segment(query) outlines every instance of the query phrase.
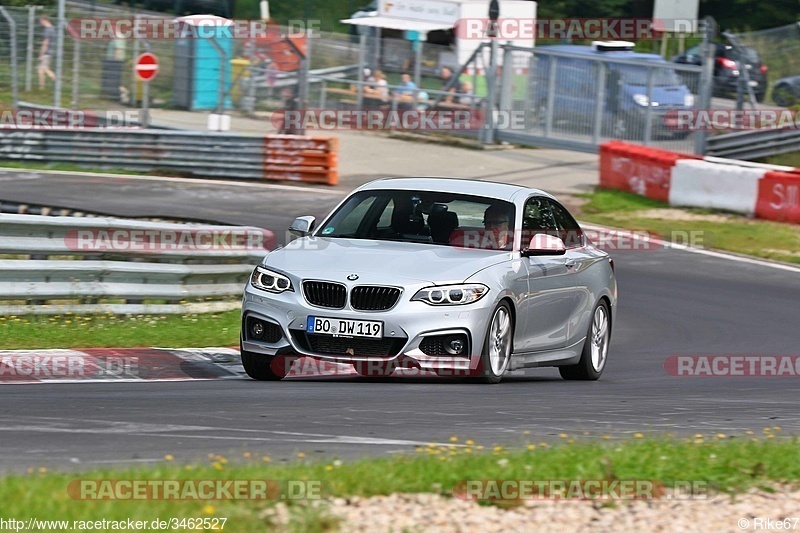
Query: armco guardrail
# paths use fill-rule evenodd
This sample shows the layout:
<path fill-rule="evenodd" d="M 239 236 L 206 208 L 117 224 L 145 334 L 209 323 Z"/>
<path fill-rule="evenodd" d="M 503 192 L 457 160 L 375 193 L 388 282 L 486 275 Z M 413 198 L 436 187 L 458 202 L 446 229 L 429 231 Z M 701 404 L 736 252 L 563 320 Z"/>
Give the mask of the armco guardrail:
<path fill-rule="evenodd" d="M 701 159 L 696 156 L 665 151 L 616 141 L 600 145 L 600 186 L 604 188 L 622 190 L 666 202 L 670 205 L 720 209 L 771 220 L 800 223 L 800 169 L 739 161 L 708 156 Z"/>
<path fill-rule="evenodd" d="M 706 154 L 710 156 L 726 157 L 747 160 L 757 159 L 774 155 L 800 151 L 800 131 L 796 128 L 783 128 L 779 129 L 767 129 L 740 131 L 707 137 L 707 145 Z"/>
<path fill-rule="evenodd" d="M 0 160 L 48 162 L 64 162 L 93 167 L 108 167 L 147 171 L 161 170 L 207 177 L 298 181 L 334 185 L 338 183 L 338 139 L 312 136 L 279 135 L 249 136 L 217 133 L 128 129 L 46 129 L 0 128 Z"/>
<path fill-rule="evenodd" d="M 110 312 L 115 313 L 166 313 L 237 308 L 240 304 L 238 299 L 254 267 L 275 244 L 273 232 L 253 227 L 219 226 L 148 222 L 103 218 L 87 218 L 0 214 L 0 314 L 37 314 Z"/>

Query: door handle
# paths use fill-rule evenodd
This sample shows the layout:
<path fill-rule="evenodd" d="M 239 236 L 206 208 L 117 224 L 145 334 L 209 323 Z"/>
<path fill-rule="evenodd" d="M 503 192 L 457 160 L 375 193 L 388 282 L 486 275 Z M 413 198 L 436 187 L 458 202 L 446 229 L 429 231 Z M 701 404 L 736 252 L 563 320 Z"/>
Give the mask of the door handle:
<path fill-rule="evenodd" d="M 566 258 L 564 262 L 564 265 L 568 268 L 572 268 L 574 267 L 576 263 L 574 259 L 570 258 Z"/>

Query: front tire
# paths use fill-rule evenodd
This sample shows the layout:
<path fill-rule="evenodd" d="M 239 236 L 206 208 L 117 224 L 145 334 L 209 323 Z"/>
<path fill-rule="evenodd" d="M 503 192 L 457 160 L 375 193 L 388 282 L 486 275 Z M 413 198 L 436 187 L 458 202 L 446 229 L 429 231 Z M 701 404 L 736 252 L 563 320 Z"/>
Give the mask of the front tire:
<path fill-rule="evenodd" d="M 510 308 L 508 303 L 502 301 L 495 309 L 490 320 L 479 366 L 478 380 L 483 383 L 495 384 L 501 381 L 508 368 L 511 356 L 514 327 Z"/>
<path fill-rule="evenodd" d="M 605 300 L 600 300 L 594 310 L 585 341 L 580 361 L 575 365 L 558 367 L 561 377 L 566 380 L 597 380 L 601 376 L 606 364 L 610 339 L 611 327 L 609 307 Z"/>
<path fill-rule="evenodd" d="M 272 356 L 259 354 L 243 350 L 242 346 L 240 341 L 240 352 L 243 367 L 248 376 L 256 380 L 263 381 L 278 381 L 283 379 L 288 373 L 294 359 L 283 356 Z"/>

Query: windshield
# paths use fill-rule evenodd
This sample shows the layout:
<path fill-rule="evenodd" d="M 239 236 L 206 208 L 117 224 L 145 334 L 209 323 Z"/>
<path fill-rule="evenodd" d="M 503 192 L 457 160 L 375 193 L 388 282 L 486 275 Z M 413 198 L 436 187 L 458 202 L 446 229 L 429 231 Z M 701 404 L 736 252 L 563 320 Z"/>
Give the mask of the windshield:
<path fill-rule="evenodd" d="M 650 69 L 643 67 L 622 65 L 614 68 L 619 72 L 624 84 L 636 86 L 647 86 L 648 82 L 648 71 L 651 70 L 653 74 L 653 82 L 654 86 L 679 86 L 684 84 L 679 78 L 674 70 L 670 68 L 658 67 Z"/>
<path fill-rule="evenodd" d="M 358 192 L 350 197 L 316 233 L 319 237 L 368 239 L 435 244 L 441 245 L 490 249 L 509 249 L 513 244 L 514 219 L 515 215 L 514 205 L 509 202 L 481 197 L 443 192 L 396 190 L 372 190 Z"/>

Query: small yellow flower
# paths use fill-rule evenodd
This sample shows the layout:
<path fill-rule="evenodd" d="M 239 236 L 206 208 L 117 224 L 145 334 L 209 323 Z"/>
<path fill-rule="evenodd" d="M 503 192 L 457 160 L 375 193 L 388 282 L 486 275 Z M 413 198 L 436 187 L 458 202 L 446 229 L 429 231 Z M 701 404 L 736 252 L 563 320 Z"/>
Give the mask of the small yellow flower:
<path fill-rule="evenodd" d="M 498 452 L 502 450 L 503 448 L 502 446 L 496 445 L 495 447 L 494 445 L 493 451 Z"/>
<path fill-rule="evenodd" d="M 244 452 L 243 456 L 246 458 L 250 458 L 251 457 L 251 453 L 249 452 Z"/>
<path fill-rule="evenodd" d="M 639 439 L 644 438 L 644 435 L 641 433 L 637 433 L 633 436 L 635 436 L 635 438 Z"/>
<path fill-rule="evenodd" d="M 749 431 L 744 432 L 748 435 L 753 435 L 754 433 L 753 431 L 747 430 Z"/>
<path fill-rule="evenodd" d="M 530 433 L 530 431 L 528 430 L 526 430 L 524 431 L 523 432 L 524 435 L 529 435 Z"/>
<path fill-rule="evenodd" d="M 726 438 L 726 435 L 722 433 L 720 433 L 715 436 L 719 439 L 723 439 Z"/>
<path fill-rule="evenodd" d="M 528 445 L 527 448 L 529 451 L 535 450 L 536 446 L 532 444 L 530 445 Z"/>
<path fill-rule="evenodd" d="M 777 431 L 780 431 L 781 429 L 781 427 L 779 426 L 774 426 L 773 429 Z"/>
<path fill-rule="evenodd" d="M 305 453 L 301 452 L 300 452 L 296 454 L 298 458 L 303 458 L 305 457 Z"/>
<path fill-rule="evenodd" d="M 164 459 L 167 461 L 172 461 L 174 460 L 174 456 L 170 454 L 168 454 L 164 456 Z"/>
<path fill-rule="evenodd" d="M 224 468 L 222 464 L 218 462 L 213 462 L 215 463 L 212 463 L 213 468 L 219 471 L 224 469 L 222 468 Z"/>
<path fill-rule="evenodd" d="M 475 444 L 474 441 L 470 440 L 468 440 L 464 443 L 469 446 L 473 446 Z"/>
<path fill-rule="evenodd" d="M 480 445 L 476 446 L 476 449 L 479 450 L 483 450 L 484 448 L 484 446 L 483 445 Z"/>
<path fill-rule="evenodd" d="M 464 453 L 472 453 L 472 449 L 470 448 L 466 448 L 465 450 L 464 448 Z"/>
<path fill-rule="evenodd" d="M 703 434 L 698 434 L 700 433 L 696 434 L 695 433 L 694 437 L 699 439 L 703 438 Z"/>
<path fill-rule="evenodd" d="M 450 438 L 450 442 L 456 442 L 458 441 L 458 437 L 454 436 L 451 436 Z"/>
<path fill-rule="evenodd" d="M 610 436 L 608 435 L 604 435 L 602 438 L 605 440 L 609 440 L 610 438 Z"/>
<path fill-rule="evenodd" d="M 559 437 L 562 438 L 567 438 L 568 436 L 568 434 L 564 433 L 559 434 Z"/>
<path fill-rule="evenodd" d="M 45 473 L 47 472 L 47 468 L 43 467 L 41 467 L 38 469 L 39 473 Z"/>
<path fill-rule="evenodd" d="M 188 471 L 193 469 L 194 468 L 190 465 L 186 465 L 184 469 Z"/>
<path fill-rule="evenodd" d="M 208 515 L 213 514 L 214 514 L 216 510 L 214 506 L 210 505 L 207 505 L 203 507 L 203 513 Z"/>
<path fill-rule="evenodd" d="M 263 462 L 270 462 L 270 457 L 266 456 L 263 456 L 262 459 Z"/>
<path fill-rule="evenodd" d="M 327 465 L 325 468 L 326 471 L 331 471 L 335 468 L 331 465 Z"/>

